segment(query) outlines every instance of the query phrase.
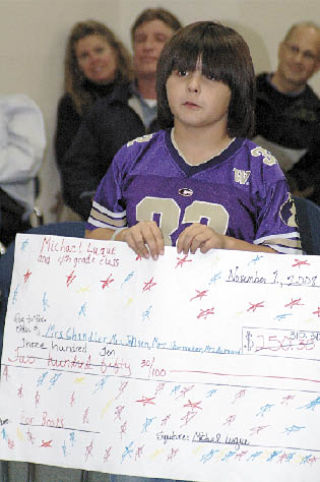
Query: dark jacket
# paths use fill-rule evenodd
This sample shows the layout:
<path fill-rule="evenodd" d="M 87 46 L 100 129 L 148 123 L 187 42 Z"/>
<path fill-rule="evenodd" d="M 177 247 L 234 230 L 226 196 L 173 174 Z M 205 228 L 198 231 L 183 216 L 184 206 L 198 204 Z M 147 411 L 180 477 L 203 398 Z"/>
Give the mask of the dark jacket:
<path fill-rule="evenodd" d="M 255 134 L 284 147 L 296 150 L 306 149 L 306 153 L 298 161 L 287 173 L 288 178 L 300 191 L 312 186 L 315 192 L 309 197 L 318 203 L 320 200 L 319 191 L 320 169 L 320 101 L 308 84 L 301 94 L 295 96 L 281 93 L 274 88 L 268 80 L 268 74 L 262 73 L 257 78 L 256 123 Z"/>
<path fill-rule="evenodd" d="M 130 85 L 116 86 L 111 94 L 97 101 L 84 118 L 71 146 L 64 157 L 60 167 L 64 201 L 84 219 L 88 218 L 91 208 L 92 198 L 102 178 L 106 172 L 114 156 L 121 146 L 129 141 L 146 133 L 142 120 L 128 104 L 130 96 Z M 152 122 L 149 131 L 154 131 L 158 129 L 157 122 Z"/>
<path fill-rule="evenodd" d="M 66 151 L 69 149 L 76 134 L 81 124 L 82 117 L 77 110 L 70 94 L 66 93 L 59 100 L 57 112 L 57 122 L 54 143 L 56 160 L 59 169 Z M 88 81 L 86 81 L 84 87 L 87 93 L 90 97 L 93 105 L 95 101 L 110 94 L 114 87 L 113 83 L 106 85 L 98 85 Z M 90 106 L 83 110 L 85 111 L 89 110 Z"/>

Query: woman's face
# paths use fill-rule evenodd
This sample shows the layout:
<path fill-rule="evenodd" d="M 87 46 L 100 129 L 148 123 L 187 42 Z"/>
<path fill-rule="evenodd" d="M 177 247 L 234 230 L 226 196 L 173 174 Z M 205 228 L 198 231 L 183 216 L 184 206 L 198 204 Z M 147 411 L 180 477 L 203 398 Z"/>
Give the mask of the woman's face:
<path fill-rule="evenodd" d="M 78 40 L 75 46 L 75 53 L 79 68 L 87 79 L 98 84 L 106 84 L 113 81 L 115 77 L 117 68 L 117 57 L 115 51 L 103 37 L 96 34 L 92 34 Z"/>

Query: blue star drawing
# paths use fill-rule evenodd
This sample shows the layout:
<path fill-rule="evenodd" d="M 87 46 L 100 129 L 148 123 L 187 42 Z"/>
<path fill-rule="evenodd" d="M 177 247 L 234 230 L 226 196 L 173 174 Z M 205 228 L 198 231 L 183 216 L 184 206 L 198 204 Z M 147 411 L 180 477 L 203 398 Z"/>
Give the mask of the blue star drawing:
<path fill-rule="evenodd" d="M 275 316 L 274 319 L 277 319 L 275 320 L 280 321 L 287 318 L 288 316 L 292 316 L 292 313 L 283 313 L 285 314 L 280 314 Z"/>
<path fill-rule="evenodd" d="M 304 464 L 308 463 L 308 462 L 312 456 L 311 454 L 304 456 L 300 463 L 300 464 Z"/>
<path fill-rule="evenodd" d="M 13 294 L 12 303 L 13 304 L 14 304 L 18 301 L 17 300 L 19 289 L 19 283 L 14 290 Z"/>
<path fill-rule="evenodd" d="M 62 449 L 64 457 L 68 456 L 67 455 L 67 448 L 65 440 L 62 446 Z"/>
<path fill-rule="evenodd" d="M 61 373 L 59 374 L 55 374 L 50 380 L 50 382 L 49 380 L 50 385 L 49 389 L 53 388 L 59 379 L 62 375 Z"/>
<path fill-rule="evenodd" d="M 272 404 L 267 404 L 265 405 L 261 407 L 260 406 L 260 411 L 255 415 L 257 416 L 264 416 L 265 413 L 269 411 L 270 411 L 273 406 Z"/>
<path fill-rule="evenodd" d="M 216 389 L 211 389 L 213 390 L 208 391 L 206 397 L 209 398 L 213 396 L 217 391 Z"/>
<path fill-rule="evenodd" d="M 42 386 L 45 380 L 45 379 L 49 372 L 48 371 L 44 373 L 38 378 L 37 383 L 37 387 Z"/>
<path fill-rule="evenodd" d="M 134 271 L 133 271 L 129 273 L 124 280 L 121 285 L 121 287 L 131 279 L 134 275 Z"/>
<path fill-rule="evenodd" d="M 105 385 L 107 380 L 110 376 L 108 375 L 100 379 L 100 381 L 98 381 L 95 385 L 96 388 L 94 392 L 92 393 L 96 393 L 98 390 L 102 391 Z"/>
<path fill-rule="evenodd" d="M 80 316 L 78 317 L 82 316 L 86 317 L 86 308 L 87 304 L 85 301 L 85 303 L 81 305 L 78 315 Z"/>
<path fill-rule="evenodd" d="M 305 426 L 301 426 L 293 425 L 289 427 L 287 427 L 285 428 L 284 433 L 287 433 L 285 434 L 290 435 L 291 433 L 298 432 L 301 430 L 306 428 Z"/>
<path fill-rule="evenodd" d="M 121 463 L 123 463 L 124 459 L 129 456 L 131 459 L 131 456 L 133 452 L 133 447 L 132 449 L 133 444 L 133 440 L 127 447 L 126 445 L 124 452 L 122 453 L 121 460 L 122 458 Z"/>
<path fill-rule="evenodd" d="M 142 314 L 142 320 L 145 321 L 146 319 L 149 320 L 151 319 L 149 317 L 151 312 L 152 306 L 150 305 Z"/>
<path fill-rule="evenodd" d="M 320 405 L 320 396 L 318 397 L 314 400 L 307 404 L 302 407 L 298 407 L 300 408 L 311 409 L 313 411 L 317 405 Z"/>
<path fill-rule="evenodd" d="M 249 261 L 248 265 L 252 264 L 251 263 L 255 264 L 262 259 L 263 259 L 263 256 L 261 255 L 257 255 L 257 256 Z"/>
<path fill-rule="evenodd" d="M 259 457 L 259 456 L 263 454 L 263 451 L 258 451 L 254 453 L 250 455 L 250 456 L 247 460 L 249 461 L 254 460 Z"/>
<path fill-rule="evenodd" d="M 236 454 L 236 451 L 229 451 L 222 459 L 222 461 L 226 461 L 230 459 L 232 456 Z"/>
<path fill-rule="evenodd" d="M 25 251 L 27 247 L 29 244 L 29 239 L 25 239 L 21 244 L 21 251 Z"/>
<path fill-rule="evenodd" d="M 153 420 L 157 419 L 155 418 L 157 417 L 150 418 L 146 417 L 145 422 L 143 425 L 143 428 L 141 433 L 143 433 L 147 432 L 148 427 L 152 424 Z"/>
<path fill-rule="evenodd" d="M 47 296 L 47 292 L 44 292 L 42 299 L 42 301 L 43 311 L 45 312 L 49 306 Z"/>
<path fill-rule="evenodd" d="M 171 396 L 173 393 L 173 395 L 177 394 L 181 387 L 181 385 L 176 385 L 171 391 Z"/>
<path fill-rule="evenodd" d="M 273 460 L 276 457 L 282 453 L 282 451 L 280 451 L 274 450 L 271 454 L 266 461 L 268 462 Z"/>
<path fill-rule="evenodd" d="M 212 449 L 206 454 L 202 455 L 200 462 L 202 462 L 204 464 L 213 458 L 215 454 L 219 452 L 219 450 L 217 449 Z"/>
<path fill-rule="evenodd" d="M 69 435 L 70 442 L 72 446 L 74 446 L 75 440 L 75 432 L 71 432 Z"/>
<path fill-rule="evenodd" d="M 296 453 L 295 452 L 287 454 L 286 461 L 288 462 L 292 460 Z"/>
<path fill-rule="evenodd" d="M 213 284 L 220 279 L 221 279 L 221 272 L 214 274 L 214 276 L 210 279 L 209 283 L 209 287 L 212 283 Z"/>

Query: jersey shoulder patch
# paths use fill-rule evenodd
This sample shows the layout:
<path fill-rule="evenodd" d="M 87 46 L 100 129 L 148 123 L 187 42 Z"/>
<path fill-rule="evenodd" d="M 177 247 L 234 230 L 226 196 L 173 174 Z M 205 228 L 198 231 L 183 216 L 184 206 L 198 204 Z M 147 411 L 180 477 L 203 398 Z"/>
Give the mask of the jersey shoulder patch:
<path fill-rule="evenodd" d="M 262 161 L 265 165 L 270 166 L 277 164 L 277 160 L 269 151 L 264 148 L 260 146 L 257 146 L 251 150 L 251 155 L 254 157 L 262 157 Z"/>
<path fill-rule="evenodd" d="M 127 143 L 127 147 L 129 147 L 135 144 L 136 143 L 144 143 L 149 142 L 152 138 L 154 134 L 153 133 L 138 137 L 132 140 Z"/>

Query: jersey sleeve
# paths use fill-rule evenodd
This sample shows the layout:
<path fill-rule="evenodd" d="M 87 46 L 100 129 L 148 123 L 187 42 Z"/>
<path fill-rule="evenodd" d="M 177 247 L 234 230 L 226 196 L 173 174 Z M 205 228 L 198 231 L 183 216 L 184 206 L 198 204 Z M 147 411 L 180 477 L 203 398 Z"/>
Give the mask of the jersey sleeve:
<path fill-rule="evenodd" d="M 284 176 L 276 160 L 270 153 L 261 147 L 258 147 L 251 152 L 255 156 L 261 157 L 262 164 L 262 174 L 263 184 L 257 196 L 257 229 L 254 244 L 268 246 L 280 253 L 287 254 L 302 254 L 302 250 L 300 236 L 296 220 L 296 209 L 295 204 Z"/>
<path fill-rule="evenodd" d="M 118 152 L 114 158 L 111 165 L 102 179 L 95 194 L 90 214 L 86 225 L 86 229 L 91 230 L 102 228 L 118 229 L 127 226 L 126 211 L 122 198 L 122 191 L 121 187 L 122 183 L 122 173 L 121 166 L 126 163 L 128 156 L 127 146 L 123 146 Z"/>
<path fill-rule="evenodd" d="M 139 160 L 145 148 L 156 134 L 153 133 L 135 138 L 128 142 L 118 151 L 105 175 L 101 181 L 95 194 L 91 210 L 86 227 L 89 231 L 99 228 L 119 229 L 128 226 L 127 217 L 126 204 L 128 200 L 125 196 L 126 185 L 133 167 Z"/>

